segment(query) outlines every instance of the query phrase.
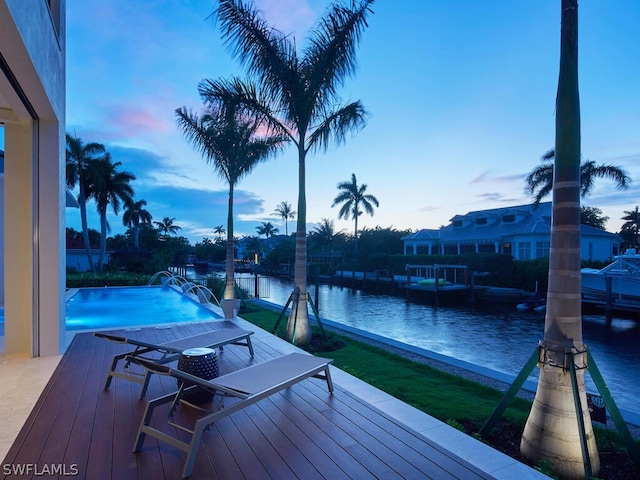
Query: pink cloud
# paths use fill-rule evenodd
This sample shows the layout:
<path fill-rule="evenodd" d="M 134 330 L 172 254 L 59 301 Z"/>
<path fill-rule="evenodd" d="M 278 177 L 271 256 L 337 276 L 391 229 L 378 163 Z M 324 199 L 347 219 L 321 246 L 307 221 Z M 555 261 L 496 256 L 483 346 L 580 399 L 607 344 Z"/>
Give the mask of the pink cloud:
<path fill-rule="evenodd" d="M 147 108 L 144 104 L 139 103 L 134 106 L 123 105 L 113 106 L 106 109 L 106 113 L 104 133 L 105 140 L 124 139 L 129 139 L 150 134 L 155 134 L 168 131 L 174 128 L 173 117 L 171 116 L 172 110 L 160 110 L 161 113 L 155 112 L 151 108 Z"/>

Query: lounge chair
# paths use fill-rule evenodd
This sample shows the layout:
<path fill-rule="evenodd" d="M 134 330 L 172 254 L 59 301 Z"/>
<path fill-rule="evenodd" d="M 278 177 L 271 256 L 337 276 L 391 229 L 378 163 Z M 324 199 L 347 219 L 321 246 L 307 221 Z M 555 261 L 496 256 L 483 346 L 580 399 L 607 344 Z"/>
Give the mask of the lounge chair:
<path fill-rule="evenodd" d="M 179 359 L 181 353 L 185 350 L 200 347 L 223 349 L 225 345 L 233 344 L 247 347 L 251 356 L 255 355 L 250 337 L 254 332 L 241 329 L 231 322 L 221 322 L 225 328 L 216 329 L 206 333 L 200 334 L 161 344 L 153 344 L 126 337 L 117 336 L 105 333 L 95 332 L 96 337 L 119 343 L 125 343 L 135 346 L 134 350 L 114 356 L 105 382 L 104 389 L 108 389 L 113 377 L 122 378 L 142 384 L 140 398 L 144 398 L 147 389 L 151 374 L 149 370 L 137 371 L 131 368 L 131 359 L 140 358 L 150 360 L 159 364 L 165 364 Z M 126 360 L 121 372 L 117 370 L 118 363 L 122 360 Z"/>
<path fill-rule="evenodd" d="M 205 380 L 165 365 L 147 361 L 139 357 L 130 359 L 154 373 L 173 376 L 177 379 L 180 386 L 178 391 L 158 398 L 148 402 L 134 446 L 133 452 L 140 452 L 146 435 L 150 435 L 187 453 L 182 475 L 184 479 L 191 474 L 203 432 L 221 418 L 227 416 L 305 379 L 315 377 L 326 381 L 329 393 L 333 393 L 333 386 L 328 366 L 332 360 L 299 353 L 292 353 L 209 380 Z M 180 430 L 191 434 L 191 439 L 188 443 L 151 426 L 154 409 L 158 406 L 172 402 L 167 423 Z M 185 404 L 205 414 L 197 419 L 192 430 L 173 421 L 173 414 L 180 403 Z M 206 410 L 185 400 L 185 395 L 194 389 L 207 391 L 215 395 L 212 404 L 212 409 Z M 229 405 L 224 405 L 225 397 L 237 400 Z M 162 420 L 155 418 L 156 425 Z"/>

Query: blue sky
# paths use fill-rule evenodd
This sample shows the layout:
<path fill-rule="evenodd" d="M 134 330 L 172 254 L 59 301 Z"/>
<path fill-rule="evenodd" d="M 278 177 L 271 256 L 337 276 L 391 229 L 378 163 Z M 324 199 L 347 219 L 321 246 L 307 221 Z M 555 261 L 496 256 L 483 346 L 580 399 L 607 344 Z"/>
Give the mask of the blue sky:
<path fill-rule="evenodd" d="M 559 57 L 560 0 L 525 2 L 518 0 L 402 0 L 378 0 L 357 52 L 359 69 L 342 90 L 343 101 L 360 99 L 371 114 L 367 126 L 344 144 L 307 158 L 307 219 L 310 229 L 324 218 L 333 219 L 338 230 L 353 231 L 353 221 L 337 220 L 338 207 L 330 208 L 339 182 L 349 180 L 352 172 L 381 203 L 373 216 L 360 216 L 359 227 L 438 228 L 458 213 L 527 203 L 523 178 L 554 143 L 555 100 Z M 170 216 L 193 244 L 205 237 L 214 238 L 213 227 L 226 224 L 227 187 L 177 130 L 174 109 L 183 106 L 197 110 L 201 105 L 196 86 L 200 80 L 243 73 L 220 39 L 220 31 L 208 17 L 216 6 L 212 0 L 67 0 L 67 131 L 86 141 L 103 142 L 115 161 L 138 177 L 133 184 L 137 199 L 145 199 L 155 221 Z M 608 230 L 618 231 L 624 211 L 640 205 L 640 38 L 640 3 L 635 0 L 592 0 L 580 3 L 580 81 L 583 158 L 623 166 L 635 182 L 628 191 L 617 191 L 611 182 L 602 179 L 583 204 L 601 208 L 610 218 Z M 285 152 L 261 165 L 237 186 L 235 208 L 235 234 L 256 235 L 256 225 L 269 220 L 284 233 L 284 222 L 271 214 L 281 201 L 297 204 L 297 155 L 291 146 Z M 260 0 L 255 2 L 274 26 L 295 35 L 299 47 L 330 2 L 326 0 Z M 67 209 L 67 225 L 80 230 L 79 211 Z M 121 217 L 109 216 L 112 234 L 124 233 Z M 89 205 L 89 227 L 100 229 L 94 205 Z M 296 222 L 289 222 L 290 233 Z"/>

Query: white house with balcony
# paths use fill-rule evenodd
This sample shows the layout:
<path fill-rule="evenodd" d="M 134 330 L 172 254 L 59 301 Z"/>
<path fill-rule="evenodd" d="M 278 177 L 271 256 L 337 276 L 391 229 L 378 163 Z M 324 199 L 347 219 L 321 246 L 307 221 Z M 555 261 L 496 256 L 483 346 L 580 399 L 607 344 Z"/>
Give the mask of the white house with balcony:
<path fill-rule="evenodd" d="M 517 260 L 528 260 L 549 256 L 552 206 L 551 202 L 545 202 L 536 207 L 530 204 L 486 210 L 473 211 L 462 215 L 455 215 L 447 226 L 437 229 L 423 229 L 403 237 L 405 254 L 450 254 L 457 255 L 465 253 L 499 253 L 510 254 Z M 607 261 L 619 253 L 622 239 L 617 235 L 582 224 L 581 229 L 581 256 L 583 260 Z"/>
<path fill-rule="evenodd" d="M 65 321 L 65 213 L 66 199 L 65 174 L 65 0 L 0 0 L 0 133 L 4 138 L 4 163 L 0 178 L 2 226 L 0 252 L 3 269 L 0 281 L 1 302 L 4 306 L 4 349 L 6 354 L 23 353 L 34 357 L 60 354 L 66 342 Z"/>

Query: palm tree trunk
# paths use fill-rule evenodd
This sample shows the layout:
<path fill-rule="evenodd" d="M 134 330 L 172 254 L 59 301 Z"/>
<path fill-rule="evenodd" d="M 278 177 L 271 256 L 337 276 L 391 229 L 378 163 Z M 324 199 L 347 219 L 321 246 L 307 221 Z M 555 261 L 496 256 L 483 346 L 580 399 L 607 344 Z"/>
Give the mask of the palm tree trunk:
<path fill-rule="evenodd" d="M 297 301 L 292 302 L 291 311 L 288 319 L 286 335 L 286 339 L 290 342 L 297 345 L 306 345 L 311 339 L 311 328 L 309 322 L 308 312 L 307 281 L 307 247 L 306 224 L 306 199 L 305 176 L 305 156 L 304 145 L 301 141 L 299 145 L 299 180 L 298 211 L 296 239 L 294 273 L 294 287 L 300 292 Z"/>
<path fill-rule="evenodd" d="M 561 43 L 560 68 L 557 97 L 555 161 L 549 278 L 544 336 L 541 348 L 540 375 L 535 399 L 522 436 L 521 451 L 524 457 L 534 462 L 543 459 L 551 460 L 555 473 L 564 478 L 584 478 L 586 473 L 580 438 L 578 419 L 574 401 L 571 378 L 566 361 L 568 355 L 574 356 L 579 394 L 582 407 L 580 414 L 584 421 L 592 475 L 598 475 L 599 459 L 587 404 L 584 382 L 584 369 L 586 365 L 582 335 L 580 259 L 580 109 L 578 85 L 577 37 L 578 31 L 577 0 L 562 0 Z"/>
<path fill-rule="evenodd" d="M 106 208 L 105 211 L 100 211 L 100 222 L 101 226 L 100 239 L 100 246 L 98 262 L 97 269 L 98 271 L 102 271 L 104 262 L 106 247 L 107 225 Z"/>
<path fill-rule="evenodd" d="M 137 225 L 134 225 L 134 247 L 137 251 L 138 250 L 139 244 L 139 230 Z"/>
<path fill-rule="evenodd" d="M 89 268 L 91 272 L 95 272 L 95 267 L 92 256 L 89 241 L 87 218 L 86 205 L 86 200 L 82 178 L 79 182 L 79 194 L 78 201 L 80 208 L 83 239 L 84 246 L 88 261 Z"/>
<path fill-rule="evenodd" d="M 225 288 L 223 298 L 226 299 L 235 299 L 234 266 L 234 246 L 233 235 L 234 231 L 233 218 L 233 201 L 234 191 L 233 185 L 230 184 L 229 191 L 228 206 L 227 229 L 226 254 L 225 271 Z"/>
<path fill-rule="evenodd" d="M 358 206 L 356 202 L 355 224 L 354 239 L 354 262 L 358 262 L 358 215 L 357 210 L 358 212 Z"/>

